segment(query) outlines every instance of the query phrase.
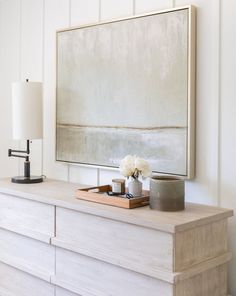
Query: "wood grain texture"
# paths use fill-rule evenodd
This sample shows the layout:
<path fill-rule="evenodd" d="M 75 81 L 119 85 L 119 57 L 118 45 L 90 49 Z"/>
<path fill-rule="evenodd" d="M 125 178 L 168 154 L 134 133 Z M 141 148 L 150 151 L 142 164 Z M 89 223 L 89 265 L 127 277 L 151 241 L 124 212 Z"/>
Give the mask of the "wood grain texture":
<path fill-rule="evenodd" d="M 86 202 L 77 201 L 74 195 L 74 189 L 79 185 L 56 181 L 49 181 L 33 186 L 18 186 L 5 181 L 7 186 L 0 185 L 0 242 L 0 296 L 28 296 L 26 286 L 33 291 L 31 296 L 51 296 L 51 287 L 55 296 L 89 296 L 93 295 L 100 296 L 112 295 L 117 296 L 160 296 L 226 296 L 225 283 L 226 276 L 224 267 L 231 258 L 227 245 L 227 218 L 232 215 L 232 211 L 214 207 L 192 204 L 188 204 L 185 211 L 173 213 L 153 211 L 146 207 L 133 210 L 122 209 Z M 16 288 L 9 287 L 9 280 L 11 276 Z M 54 247 L 39 241 L 42 237 Z M 46 286 L 51 279 L 52 286 Z M 1 265 L 2 273 L 6 276 L 1 278 Z M 39 294 L 43 288 L 45 293 Z M 18 284 L 19 278 L 22 283 Z"/>
<path fill-rule="evenodd" d="M 49 243 L 52 236 L 54 236 L 54 206 L 36 202 L 30 200 L 22 199 L 12 195 L 0 194 L 0 227 L 21 234 Z"/>
<path fill-rule="evenodd" d="M 193 228 L 197 226 L 204 225 L 225 218 L 231 217 L 234 214 L 232 210 L 198 204 L 186 203 L 186 207 L 185 211 L 179 212 L 162 212 L 148 209 L 150 207 L 144 207 L 131 210 L 122 209 L 95 203 L 77 200 L 75 197 L 75 190 L 83 187 L 82 185 L 74 184 L 61 181 L 51 180 L 47 180 L 43 183 L 30 185 L 18 184 L 14 184 L 10 182 L 10 179 L 2 179 L 0 182 L 0 192 L 18 196 L 23 198 L 70 209 L 99 216 L 121 221 L 128 223 L 155 229 L 167 232 L 173 233 Z"/>
<path fill-rule="evenodd" d="M 179 271 L 187 268 L 193 265 L 207 260 L 208 259 L 216 257 L 227 252 L 227 220 L 223 219 L 209 224 L 197 227 L 193 229 L 180 232 L 177 232 L 175 236 L 174 261 L 175 266 L 174 269 L 175 271 Z"/>
<path fill-rule="evenodd" d="M 173 237 L 171 234 L 133 225 L 96 216 L 77 212 L 57 207 L 56 214 L 57 218 L 56 227 L 56 237 L 52 239 L 52 244 L 58 245 L 80 253 L 89 256 L 120 266 L 155 277 L 160 274 L 160 269 L 169 270 L 173 270 Z"/>
<path fill-rule="evenodd" d="M 194 277 L 199 274 L 203 273 L 206 271 L 214 268 L 221 265 L 226 264 L 232 259 L 232 254 L 229 252 L 226 253 L 222 255 L 203 262 L 195 265 L 181 272 L 174 273 L 174 283 L 177 283 L 184 280 L 190 279 Z"/>
<path fill-rule="evenodd" d="M 55 249 L 54 247 L 36 240 L 1 229 L 0 230 L 0 261 L 26 272 L 46 281 L 50 282 L 50 276 L 54 273 L 55 265 Z"/>
<path fill-rule="evenodd" d="M 50 284 L 44 281 L 30 275 L 0 262 L 0 295 L 3 296 L 54 296 L 54 287 Z"/>
<path fill-rule="evenodd" d="M 57 258 L 56 272 L 56 276 L 52 278 L 52 283 L 67 289 L 73 292 L 86 296 L 94 295 L 99 296 L 105 296 L 109 295 L 120 296 L 129 296 L 133 295 L 138 296 L 156 296 L 158 294 L 162 296 L 173 296 L 173 289 L 171 284 L 131 271 L 85 256 L 57 248 L 56 254 Z"/>
<path fill-rule="evenodd" d="M 227 295 L 227 266 L 228 265 L 224 264 L 217 267 L 210 269 L 191 278 L 190 279 L 179 282 L 176 286 L 175 292 L 174 296 L 223 296 Z"/>

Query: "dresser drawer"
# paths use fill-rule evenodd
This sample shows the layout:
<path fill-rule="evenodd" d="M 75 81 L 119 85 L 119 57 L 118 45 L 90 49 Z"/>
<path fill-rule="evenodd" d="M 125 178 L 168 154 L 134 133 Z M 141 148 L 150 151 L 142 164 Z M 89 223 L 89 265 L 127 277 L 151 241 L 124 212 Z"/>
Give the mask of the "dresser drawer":
<path fill-rule="evenodd" d="M 50 282 L 51 275 L 54 274 L 55 266 L 55 247 L 39 241 L 6 230 L 0 229 L 0 261 L 17 268 L 21 270 L 29 273 L 46 281 Z"/>
<path fill-rule="evenodd" d="M 0 262 L 0 295 L 3 296 L 54 296 L 54 286 L 42 280 L 9 266 Z"/>
<path fill-rule="evenodd" d="M 69 292 L 69 291 L 59 287 L 56 287 L 55 289 L 56 293 L 55 296 L 81 296 L 81 295 L 73 293 L 74 292 Z"/>
<path fill-rule="evenodd" d="M 57 260 L 56 267 L 56 276 L 51 278 L 53 283 L 70 291 L 86 296 L 94 295 L 99 296 L 105 296 L 109 295 L 116 296 L 169 296 L 173 296 L 173 286 L 169 283 L 150 277 L 101 261 L 85 256 L 62 249 L 56 247 L 56 256 Z"/>
<path fill-rule="evenodd" d="M 100 296 L 105 296 L 109 295 L 116 296 L 202 296 L 227 296 L 227 263 L 230 259 L 230 255 L 223 255 L 217 259 L 211 260 L 194 268 L 188 270 L 183 273 L 173 274 L 173 282 L 168 282 L 164 280 L 157 279 L 116 266 L 93 258 L 59 248 L 56 248 L 56 256 L 57 260 L 56 267 L 56 274 L 52 278 L 52 283 L 83 296 L 89 296 L 93 295 Z"/>
<path fill-rule="evenodd" d="M 172 270 L 173 260 L 173 238 L 172 234 L 117 221 L 61 208 L 57 208 L 56 237 L 52 239 L 52 243 L 70 250 L 108 262 L 117 265 L 152 276 L 159 272 L 159 268 L 164 269 Z"/>
<path fill-rule="evenodd" d="M 227 220 L 224 219 L 174 233 L 170 233 L 150 228 L 143 227 L 132 224 L 126 223 L 75 211 L 56 207 L 57 216 L 56 229 L 56 236 L 52 239 L 52 243 L 58 246 L 117 265 L 154 277 L 158 277 L 160 269 L 177 272 L 181 271 L 200 263 L 223 254 L 227 252 Z"/>
<path fill-rule="evenodd" d="M 175 296 L 227 296 L 227 264 L 221 264 L 221 265 L 211 268 L 192 277 L 177 283 L 175 289 Z"/>
<path fill-rule="evenodd" d="M 41 203 L 13 196 L 12 195 L 0 194 L 0 228 L 8 229 L 8 230 L 25 235 L 29 237 L 33 238 L 49 243 L 52 236 L 54 236 L 54 220 L 55 208 L 54 206 Z"/>

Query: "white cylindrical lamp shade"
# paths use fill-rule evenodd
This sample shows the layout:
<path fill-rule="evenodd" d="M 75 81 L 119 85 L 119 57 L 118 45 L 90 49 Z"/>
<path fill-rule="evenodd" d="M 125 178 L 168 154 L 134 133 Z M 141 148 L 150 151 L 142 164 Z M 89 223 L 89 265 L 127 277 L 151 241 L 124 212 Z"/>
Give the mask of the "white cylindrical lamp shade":
<path fill-rule="evenodd" d="M 42 102 L 42 82 L 16 82 L 12 84 L 12 105 L 13 127 L 13 139 L 18 140 L 24 140 L 39 139 L 43 138 L 43 125 Z"/>

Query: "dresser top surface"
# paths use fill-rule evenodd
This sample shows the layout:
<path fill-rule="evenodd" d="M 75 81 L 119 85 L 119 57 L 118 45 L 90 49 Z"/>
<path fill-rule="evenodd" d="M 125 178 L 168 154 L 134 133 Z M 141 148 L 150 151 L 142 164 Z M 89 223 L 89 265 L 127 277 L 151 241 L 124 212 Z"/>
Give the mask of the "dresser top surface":
<path fill-rule="evenodd" d="M 190 203 L 186 203 L 186 208 L 184 211 L 176 212 L 165 212 L 150 210 L 148 206 L 134 209 L 124 209 L 76 199 L 75 194 L 75 189 L 86 187 L 81 185 L 56 180 L 46 179 L 43 183 L 33 184 L 17 184 L 11 183 L 10 179 L 0 179 L 0 193 L 7 194 L 23 198 L 57 206 L 81 212 L 99 216 L 114 220 L 120 221 L 172 233 L 189 229 L 199 225 L 203 225 L 229 217 L 233 215 L 233 211 L 228 209 L 204 205 Z"/>

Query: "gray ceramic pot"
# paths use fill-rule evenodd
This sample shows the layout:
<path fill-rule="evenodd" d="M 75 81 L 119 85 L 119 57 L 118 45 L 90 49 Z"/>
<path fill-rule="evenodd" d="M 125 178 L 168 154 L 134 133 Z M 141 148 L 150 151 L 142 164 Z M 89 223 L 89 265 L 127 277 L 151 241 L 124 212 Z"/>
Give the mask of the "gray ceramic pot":
<path fill-rule="evenodd" d="M 185 187 L 184 180 L 177 178 L 169 176 L 155 176 L 150 179 L 150 208 L 153 209 L 163 211 L 179 211 L 184 210 L 185 206 Z"/>

